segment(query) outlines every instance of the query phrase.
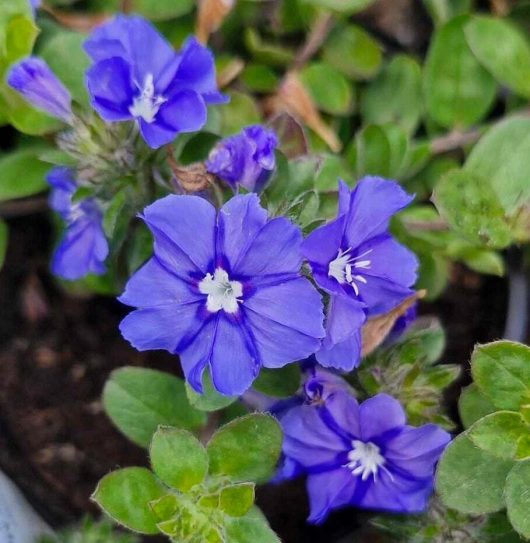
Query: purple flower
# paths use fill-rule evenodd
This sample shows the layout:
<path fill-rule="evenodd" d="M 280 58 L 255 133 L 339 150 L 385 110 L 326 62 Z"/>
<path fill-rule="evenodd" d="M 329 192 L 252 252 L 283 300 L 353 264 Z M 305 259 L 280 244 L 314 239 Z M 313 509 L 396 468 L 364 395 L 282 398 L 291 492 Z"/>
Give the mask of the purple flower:
<path fill-rule="evenodd" d="M 284 433 L 283 451 L 285 456 L 308 475 L 307 486 L 310 502 L 310 522 L 321 523 L 332 510 L 349 505 L 363 508 L 400 513 L 418 513 L 425 509 L 433 488 L 434 467 L 445 447 L 450 442 L 450 435 L 436 425 L 428 424 L 417 428 L 406 425 L 406 416 L 399 402 L 386 394 L 379 394 L 360 404 L 348 393 L 340 390 L 329 396 L 324 405 L 301 405 L 290 410 L 281 420 Z"/>
<path fill-rule="evenodd" d="M 105 273 L 104 261 L 108 255 L 109 249 L 102 227 L 102 218 L 101 213 L 95 201 L 91 199 L 87 199 L 77 202 L 72 202 L 72 196 L 76 190 L 77 186 L 70 169 L 63 167 L 56 167 L 51 170 L 47 177 L 51 190 L 49 201 L 51 208 L 57 212 L 66 223 L 66 230 L 63 237 L 52 258 L 52 272 L 56 275 L 68 280 L 80 279 L 90 273 L 97 274 Z"/>
<path fill-rule="evenodd" d="M 400 317 L 396 321 L 389 334 L 386 340 L 387 343 L 391 343 L 399 339 L 409 328 L 417 319 L 417 304 L 415 304 L 407 309 L 405 313 Z"/>
<path fill-rule="evenodd" d="M 34 14 L 36 10 L 36 9 L 40 7 L 41 3 L 41 0 L 29 0 L 29 4 L 33 12 Z"/>
<path fill-rule="evenodd" d="M 71 99 L 70 93 L 53 73 L 44 61 L 35 57 L 28 57 L 13 65 L 10 69 L 7 76 L 7 81 L 8 85 L 18 92 L 33 106 L 69 124 L 72 120 Z"/>
<path fill-rule="evenodd" d="M 361 180 L 351 192 L 343 182 L 339 182 L 339 202 L 337 218 L 329 223 L 313 231 L 303 243 L 302 250 L 311 267 L 315 282 L 330 295 L 326 325 L 326 336 L 321 349 L 316 355 L 318 362 L 324 366 L 349 371 L 359 364 L 361 349 L 361 327 L 367 316 L 388 312 L 413 292 L 410 287 L 416 282 L 418 262 L 414 254 L 394 240 L 388 232 L 388 224 L 392 215 L 410 203 L 412 199 L 397 183 L 375 177 L 366 177 Z"/>
<path fill-rule="evenodd" d="M 323 336 L 321 299 L 318 293 L 306 279 L 300 276 L 302 236 L 298 228 L 284 218 L 269 219 L 255 194 L 234 196 L 217 213 L 209 202 L 196 196 L 168 196 L 147 207 L 143 217 L 154 237 L 154 256 L 130 279 L 120 300 L 127 305 L 139 308 L 122 321 L 120 329 L 124 337 L 138 350 L 162 349 L 179 354 L 186 378 L 192 387 L 200 393 L 203 370 L 209 365 L 214 387 L 224 395 L 240 395 L 251 385 L 261 367 L 276 368 L 308 356 L 317 349 Z"/>
<path fill-rule="evenodd" d="M 218 91 L 215 79 L 214 59 L 210 51 L 192 37 L 188 38 L 178 55 L 170 45 L 147 21 L 137 16 L 118 16 L 94 31 L 85 43 L 85 50 L 95 63 L 87 72 L 87 83 L 92 105 L 103 119 L 111 122 L 136 120 L 144 139 L 150 147 L 157 148 L 172 141 L 178 133 L 198 131 L 207 121 L 207 105 L 225 103 L 226 99 Z"/>
<path fill-rule="evenodd" d="M 255 125 L 244 128 L 239 134 L 227 138 L 218 143 L 212 151 L 206 163 L 207 170 L 216 175 L 235 189 L 239 185 L 253 192 L 260 192 L 270 177 L 275 167 L 275 151 L 278 141 L 274 132 L 259 125 Z"/>

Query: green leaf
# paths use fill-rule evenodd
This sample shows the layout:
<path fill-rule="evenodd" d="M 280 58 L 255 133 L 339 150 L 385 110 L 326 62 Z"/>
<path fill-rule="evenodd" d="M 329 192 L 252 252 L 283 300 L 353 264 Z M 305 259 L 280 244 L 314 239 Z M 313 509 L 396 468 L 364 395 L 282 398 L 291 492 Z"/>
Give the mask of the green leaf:
<path fill-rule="evenodd" d="M 508 517 L 514 529 L 526 539 L 530 538 L 530 491 L 530 461 L 517 463 L 512 469 L 508 475 L 506 482 L 505 494 Z"/>
<path fill-rule="evenodd" d="M 30 196 L 46 190 L 48 186 L 46 182 L 45 177 L 49 169 L 49 165 L 39 160 L 38 157 L 39 152 L 43 148 L 35 147 L 9 152 L 11 153 L 0 158 L 0 201 L 2 201 Z"/>
<path fill-rule="evenodd" d="M 85 85 L 85 73 L 90 64 L 89 59 L 83 49 L 83 43 L 86 38 L 83 34 L 74 32 L 61 30 L 46 41 L 39 54 L 48 64 L 53 72 L 63 83 L 68 89 L 72 95 L 73 99 L 84 106 L 88 106 L 88 96 Z"/>
<path fill-rule="evenodd" d="M 395 123 L 399 125 L 408 133 L 414 132 L 421 118 L 421 67 L 415 59 L 407 55 L 399 54 L 392 57 L 391 61 L 385 66 L 379 74 L 367 87 L 362 95 L 360 109 L 364 124 L 376 124 Z"/>
<path fill-rule="evenodd" d="M 203 373 L 202 381 L 203 393 L 201 394 L 196 392 L 186 383 L 186 394 L 191 405 L 198 410 L 206 412 L 216 411 L 224 408 L 235 402 L 238 398 L 235 396 L 227 396 L 219 394 L 214 388 L 207 372 Z"/>
<path fill-rule="evenodd" d="M 350 83 L 342 73 L 328 64 L 319 62 L 309 64 L 300 71 L 300 80 L 306 88 L 314 101 L 317 107 L 324 112 L 336 115 L 345 115 L 351 112 L 353 105 L 353 88 Z"/>
<path fill-rule="evenodd" d="M 206 450 L 194 435 L 185 430 L 164 426 L 160 426 L 153 436 L 150 447 L 150 455 L 152 468 L 155 473 L 165 484 L 182 492 L 186 492 L 203 481 L 208 471 L 208 456 Z"/>
<path fill-rule="evenodd" d="M 525 37 L 516 26 L 507 20 L 485 16 L 476 16 L 465 26 L 465 33 L 469 46 L 482 65 L 502 84 L 507 86 L 519 95 L 530 98 L 530 45 Z"/>
<path fill-rule="evenodd" d="M 446 449 L 439 463 L 436 476 L 436 485 L 437 491 L 446 506 L 467 514 L 480 514 L 489 513 L 501 510 L 504 506 L 503 492 L 506 476 L 513 465 L 512 461 L 497 458 L 476 447 L 469 438 L 467 432 L 458 436 Z"/>
<path fill-rule="evenodd" d="M 482 274 L 489 274 L 499 276 L 503 276 L 505 272 L 504 258 L 498 252 L 482 248 L 476 247 L 462 240 L 454 240 L 448 244 L 446 251 L 448 256 L 452 259 L 461 261 L 471 269 Z"/>
<path fill-rule="evenodd" d="M 508 246 L 512 241 L 512 232 L 508 221 L 496 195 L 483 177 L 468 170 L 453 170 L 445 174 L 436 187 L 434 193 L 433 200 L 438 210 L 451 226 L 474 244 L 495 248 L 502 248 Z"/>
<path fill-rule="evenodd" d="M 427 112 L 433 120 L 445 127 L 463 127 L 471 125 L 482 119 L 486 115 L 493 103 L 496 92 L 496 84 L 494 79 L 479 63 L 469 48 L 464 33 L 464 27 L 469 21 L 469 16 L 460 16 L 450 21 L 436 31 L 430 45 L 424 70 L 423 88 Z"/>
<path fill-rule="evenodd" d="M 8 238 L 8 228 L 6 223 L 0 219 L 0 270 L 4 263 L 7 250 Z"/>
<path fill-rule="evenodd" d="M 509 118 L 493 126 L 474 147 L 465 163 L 464 170 L 479 176 L 486 180 L 494 192 L 500 204 L 508 215 L 515 215 L 520 206 L 527 205 L 530 199 L 530 163 L 527 158 L 530 154 L 530 118 Z M 523 240 L 529 238 L 527 230 L 522 237 Z"/>
<path fill-rule="evenodd" d="M 0 75 L 3 75 L 10 64 L 30 54 L 39 31 L 32 18 L 22 15 L 18 15 L 10 19 L 5 28 L 5 40 L 4 47 L 0 46 Z"/>
<path fill-rule="evenodd" d="M 343 73 L 349 78 L 362 80 L 370 79 L 376 75 L 379 71 L 382 59 L 382 54 L 380 45 L 366 32 L 360 27 L 354 25 L 350 25 L 336 28 L 330 35 L 324 46 L 323 53 L 323 57 L 324 61 Z"/>
<path fill-rule="evenodd" d="M 238 92 L 234 91 L 229 93 L 230 99 L 229 103 L 220 107 L 221 117 L 221 135 L 226 136 L 232 135 L 238 132 L 246 126 L 261 122 L 261 117 L 258 106 L 251 96 Z"/>
<path fill-rule="evenodd" d="M 390 178 L 398 178 L 406 159 L 408 148 L 408 138 L 404 131 L 397 125 L 369 125 L 361 130 L 356 136 L 354 144 L 355 148 L 353 164 L 355 167 L 356 177 L 360 178 L 366 175 L 377 175 Z"/>
<path fill-rule="evenodd" d="M 518 411 L 521 405 L 530 398 L 530 348 L 518 343 L 507 341 L 499 341 L 476 347 L 471 357 L 471 368 L 474 381 L 482 392 L 498 409 Z"/>
<path fill-rule="evenodd" d="M 133 8 L 134 12 L 138 13 L 151 20 L 156 21 L 162 21 L 179 17 L 192 11 L 195 4 L 194 0 L 133 0 Z"/>
<path fill-rule="evenodd" d="M 265 481 L 272 475 L 281 450 L 282 433 L 278 423 L 273 417 L 265 414 L 252 414 L 234 420 L 221 428 L 216 432 L 207 445 L 210 462 L 210 473 L 215 474 L 221 474 L 229 476 L 233 481 Z"/>
<path fill-rule="evenodd" d="M 298 389 L 300 385 L 300 370 L 298 364 L 288 364 L 282 368 L 272 369 L 262 368 L 258 377 L 253 384 L 253 388 L 264 394 L 276 397 L 285 397 L 292 396 Z"/>
<path fill-rule="evenodd" d="M 519 413 L 511 411 L 498 411 L 482 418 L 473 424 L 467 433 L 469 437 L 475 445 L 494 456 L 507 459 L 519 460 L 524 459 L 528 456 L 527 445 L 530 434 L 530 426 L 526 425 L 522 417 Z"/>
<path fill-rule="evenodd" d="M 141 446 L 147 447 L 154 433 L 159 425 L 163 425 L 194 429 L 205 423 L 205 415 L 191 407 L 187 399 L 183 381 L 171 375 L 151 369 L 124 367 L 113 372 L 105 385 L 103 393 L 103 404 L 108 415 L 121 432 L 125 434 L 131 441 Z"/>
<path fill-rule="evenodd" d="M 220 492 L 219 501 L 219 507 L 223 512 L 232 517 L 240 517 L 246 514 L 252 506 L 254 502 L 255 487 L 253 483 L 240 483 L 235 485 L 231 485 L 223 488 Z"/>
<path fill-rule="evenodd" d="M 375 2 L 375 0 L 303 0 L 306 2 L 318 7 L 325 8 L 350 15 L 366 8 Z"/>
<path fill-rule="evenodd" d="M 280 540 L 270 527 L 266 519 L 256 506 L 255 507 L 243 517 L 239 518 L 227 519 L 226 527 L 227 537 L 227 543 L 280 543 Z"/>
<path fill-rule="evenodd" d="M 291 50 L 279 45 L 264 42 L 256 30 L 252 28 L 247 28 L 244 33 L 245 43 L 246 46 L 256 61 L 270 66 L 283 67 L 291 63 L 294 58 L 294 52 Z"/>
<path fill-rule="evenodd" d="M 251 91 L 262 93 L 271 93 L 276 89 L 279 82 L 279 79 L 275 72 L 266 65 L 254 63 L 250 63 L 245 68 L 241 76 L 243 82 Z"/>
<path fill-rule="evenodd" d="M 489 399 L 482 394 L 475 383 L 472 383 L 462 391 L 459 399 L 458 406 L 459 412 L 464 428 L 468 428 L 474 423 L 483 417 L 496 411 L 495 406 L 491 403 Z"/>
<path fill-rule="evenodd" d="M 131 530 L 145 534 L 157 534 L 156 519 L 149 506 L 149 502 L 164 496 L 164 489 L 148 469 L 139 467 L 131 467 L 112 472 L 101 480 L 91 498 L 115 521 Z"/>

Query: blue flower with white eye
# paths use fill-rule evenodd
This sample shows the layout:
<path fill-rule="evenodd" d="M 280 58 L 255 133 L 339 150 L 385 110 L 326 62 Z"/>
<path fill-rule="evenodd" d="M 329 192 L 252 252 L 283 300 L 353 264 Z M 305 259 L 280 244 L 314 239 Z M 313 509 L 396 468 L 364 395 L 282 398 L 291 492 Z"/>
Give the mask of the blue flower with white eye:
<path fill-rule="evenodd" d="M 227 395 L 240 395 L 248 389 L 258 374 L 261 367 L 278 368 L 311 355 L 318 349 L 324 333 L 321 297 L 309 281 L 300 275 L 302 234 L 299 229 L 284 217 L 269 219 L 255 194 L 234 196 L 217 212 L 209 202 L 196 196 L 167 196 L 144 209 L 143 218 L 154 236 L 154 256 L 130 279 L 120 300 L 127 305 L 137 308 L 122 321 L 120 328 L 123 336 L 138 350 L 163 349 L 179 355 L 186 379 L 196 391 L 202 392 L 202 373 L 209 367 L 214 387 L 221 393 Z"/>
<path fill-rule="evenodd" d="M 367 317 L 388 312 L 413 293 L 412 287 L 417 279 L 418 260 L 414 254 L 395 240 L 388 231 L 389 222 L 392 216 L 411 202 L 413 197 L 409 195 L 395 182 L 375 177 L 367 177 L 360 180 L 351 192 L 343 182 L 339 182 L 339 201 L 337 218 L 329 223 L 314 230 L 303 243 L 302 251 L 310 266 L 316 283 L 330 295 L 326 324 L 326 336 L 321 349 L 316 355 L 318 362 L 324 366 L 350 371 L 359 364 L 361 349 L 361 328 Z"/>
<path fill-rule="evenodd" d="M 110 250 L 102 228 L 102 215 L 96 202 L 92 199 L 87 199 L 77 202 L 72 202 L 72 197 L 76 190 L 77 186 L 71 170 L 64 167 L 56 167 L 51 170 L 47 177 L 47 181 L 51 188 L 49 200 L 50 207 L 59 214 L 66 224 L 66 230 L 53 256 L 51 266 L 53 274 L 68 280 L 77 280 L 91 273 L 99 275 L 106 272 L 104 262 Z"/>
<path fill-rule="evenodd" d="M 348 506 L 397 513 L 419 513 L 425 510 L 433 490 L 434 472 L 435 465 L 450 440 L 450 435 L 434 424 L 427 424 L 416 428 L 406 424 L 406 416 L 399 402 L 386 394 L 379 394 L 359 404 L 353 396 L 342 387 L 327 390 L 324 401 L 294 406 L 281 416 L 280 422 L 284 433 L 283 450 L 283 476 L 306 474 L 310 508 L 309 522 L 322 523 L 331 511 Z"/>
<path fill-rule="evenodd" d="M 207 105 L 226 103 L 227 99 L 219 93 L 215 78 L 215 69 L 213 56 L 209 50 L 192 37 L 186 40 L 178 54 L 150 23 L 138 16 L 123 16 L 119 15 L 92 32 L 83 47 L 94 63 L 85 76 L 92 106 L 105 121 L 113 122 L 133 120 L 137 122 L 143 138 L 150 147 L 157 148 L 172 141 L 179 133 L 196 131 L 202 128 L 207 121 Z"/>
<path fill-rule="evenodd" d="M 260 192 L 264 187 L 276 166 L 275 153 L 278 142 L 275 132 L 260 125 L 255 125 L 244 128 L 239 134 L 221 140 L 213 149 L 206 163 L 207 170 L 216 175 L 234 189 L 238 186 L 243 187 L 252 192 Z"/>
<path fill-rule="evenodd" d="M 28 57 L 13 65 L 8 71 L 7 80 L 8 85 L 19 93 L 33 106 L 67 123 L 72 122 L 71 96 L 69 92 L 44 61 L 35 57 Z"/>

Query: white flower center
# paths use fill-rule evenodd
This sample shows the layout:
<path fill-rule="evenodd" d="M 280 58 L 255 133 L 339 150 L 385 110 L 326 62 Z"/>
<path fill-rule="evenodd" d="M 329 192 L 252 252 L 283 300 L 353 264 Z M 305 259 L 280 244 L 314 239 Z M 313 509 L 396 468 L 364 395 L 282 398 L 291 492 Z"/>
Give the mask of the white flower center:
<path fill-rule="evenodd" d="M 357 440 L 353 440 L 352 443 L 353 448 L 348 454 L 348 458 L 349 462 L 344 466 L 348 468 L 352 471 L 352 475 L 356 476 L 361 475 L 361 479 L 364 481 L 372 475 L 376 479 L 378 471 L 381 468 L 388 472 L 384 467 L 385 459 L 380 453 L 380 450 L 378 446 L 371 442 L 364 443 L 364 442 Z"/>
<path fill-rule="evenodd" d="M 370 269 L 371 264 L 371 260 L 360 260 L 364 257 L 372 252 L 372 248 L 355 257 L 351 257 L 351 247 L 345 251 L 339 250 L 336 258 L 330 262 L 328 270 L 328 277 L 333 277 L 341 284 L 347 284 L 351 285 L 356 295 L 359 296 L 359 289 L 356 282 L 367 284 L 365 277 L 357 273 L 356 270 Z"/>
<path fill-rule="evenodd" d="M 154 82 L 152 74 L 147 74 L 142 88 L 138 85 L 140 92 L 134 99 L 132 106 L 130 106 L 129 111 L 135 118 L 141 118 L 149 124 L 153 122 L 162 104 L 168 100 L 161 95 L 155 95 Z"/>
<path fill-rule="evenodd" d="M 217 312 L 223 310 L 228 313 L 236 313 L 238 309 L 238 303 L 242 302 L 241 297 L 243 293 L 242 284 L 238 281 L 230 281 L 229 277 L 226 271 L 221 268 L 217 268 L 213 276 L 209 272 L 198 285 L 200 293 L 207 295 L 207 309 L 211 312 Z"/>

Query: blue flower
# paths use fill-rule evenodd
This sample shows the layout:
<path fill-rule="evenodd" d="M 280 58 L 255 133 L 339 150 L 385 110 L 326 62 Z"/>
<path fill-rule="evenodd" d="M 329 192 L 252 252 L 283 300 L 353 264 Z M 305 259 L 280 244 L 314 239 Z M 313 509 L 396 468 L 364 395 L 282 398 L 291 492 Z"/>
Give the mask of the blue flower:
<path fill-rule="evenodd" d="M 18 92 L 33 106 L 69 124 L 72 120 L 71 99 L 70 93 L 53 73 L 44 61 L 35 57 L 28 57 L 11 66 L 7 76 L 7 81 L 8 85 Z"/>
<path fill-rule="evenodd" d="M 234 196 L 217 212 L 209 202 L 196 196 L 168 196 L 147 207 L 143 216 L 154 237 L 154 256 L 130 279 L 120 300 L 127 305 L 139 308 L 122 321 L 120 329 L 124 337 L 138 350 L 164 349 L 172 353 L 179 354 L 186 379 L 195 390 L 202 392 L 202 373 L 208 365 L 216 389 L 224 395 L 240 395 L 248 389 L 262 367 L 277 368 L 310 355 L 317 349 L 324 334 L 321 298 L 310 282 L 300 276 L 302 236 L 298 228 L 284 218 L 269 219 L 255 194 Z"/>
<path fill-rule="evenodd" d="M 91 199 L 86 199 L 79 202 L 72 202 L 72 196 L 76 190 L 77 186 L 70 169 L 63 167 L 56 167 L 51 170 L 47 177 L 51 190 L 49 201 L 51 208 L 59 214 L 66 224 L 66 229 L 63 237 L 53 256 L 51 268 L 54 274 L 68 280 L 80 279 L 90 273 L 97 274 L 105 273 L 104 261 L 108 255 L 109 249 L 102 227 L 102 218 L 101 213 L 95 201 Z"/>
<path fill-rule="evenodd" d="M 275 156 L 275 151 L 278 141 L 274 132 L 259 125 L 255 125 L 244 128 L 239 134 L 227 138 L 218 143 L 212 151 L 206 163 L 207 169 L 235 189 L 238 185 L 254 192 L 260 192 L 270 177 L 276 165 Z"/>
<path fill-rule="evenodd" d="M 40 7 L 41 3 L 41 0 L 28 0 L 30 6 L 33 12 L 34 14 L 36 10 L 36 9 Z"/>
<path fill-rule="evenodd" d="M 348 392 L 337 388 L 321 403 L 306 404 L 294 407 L 280 419 L 284 434 L 283 451 L 288 464 L 295 472 L 307 474 L 307 487 L 310 503 L 310 522 L 321 524 L 332 510 L 346 506 L 350 506 L 397 513 L 418 513 L 424 511 L 433 489 L 434 467 L 444 449 L 450 440 L 450 435 L 436 425 L 428 424 L 417 428 L 406 425 L 406 416 L 399 402 L 386 394 L 379 394 L 359 404 Z"/>
<path fill-rule="evenodd" d="M 134 120 L 138 123 L 142 136 L 150 147 L 157 148 L 172 141 L 178 133 L 198 131 L 207 121 L 207 105 L 225 103 L 227 99 L 218 92 L 215 77 L 214 59 L 210 51 L 192 37 L 186 40 L 180 52 L 176 53 L 170 45 L 147 21 L 137 16 L 118 16 L 96 29 L 86 41 L 83 48 L 95 63 L 87 72 L 87 84 L 92 105 L 103 119 L 110 122 Z"/>
<path fill-rule="evenodd" d="M 339 202 L 337 218 L 329 223 L 313 231 L 303 243 L 302 250 L 311 267 L 316 283 L 330 295 L 326 325 L 326 336 L 321 349 L 316 355 L 318 362 L 324 366 L 349 371 L 359 364 L 361 349 L 361 327 L 367 317 L 387 312 L 413 293 L 411 286 L 416 282 L 418 262 L 414 254 L 397 242 L 388 232 L 389 219 L 398 211 L 410 203 L 412 199 L 397 183 L 375 177 L 365 177 L 351 192 L 342 181 L 339 185 Z"/>

